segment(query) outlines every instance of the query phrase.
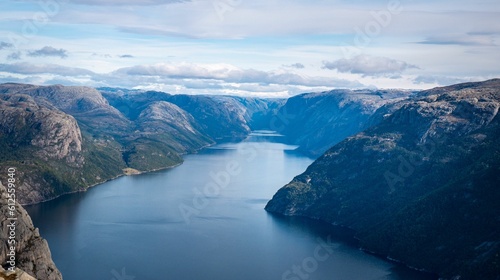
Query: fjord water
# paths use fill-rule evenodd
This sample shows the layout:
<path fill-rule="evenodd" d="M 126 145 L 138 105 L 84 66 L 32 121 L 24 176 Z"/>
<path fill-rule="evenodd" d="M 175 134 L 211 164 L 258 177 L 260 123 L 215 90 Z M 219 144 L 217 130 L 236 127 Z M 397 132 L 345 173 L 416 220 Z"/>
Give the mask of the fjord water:
<path fill-rule="evenodd" d="M 306 169 L 313 160 L 292 151 L 295 147 L 280 143 L 280 136 L 267 132 L 255 133 L 244 142 L 222 144 L 203 150 L 198 154 L 186 156 L 184 164 L 173 169 L 117 179 L 90 189 L 86 192 L 67 195 L 51 201 L 27 207 L 35 225 L 40 228 L 40 234 L 48 240 L 54 260 L 66 280 L 110 279 L 117 280 L 160 280 L 167 279 L 190 280 L 213 279 L 221 280 L 322 279 L 348 280 L 359 279 L 434 279 L 429 276 L 383 260 L 358 250 L 348 231 L 307 219 L 274 216 L 264 211 L 264 206 L 277 190 Z"/>

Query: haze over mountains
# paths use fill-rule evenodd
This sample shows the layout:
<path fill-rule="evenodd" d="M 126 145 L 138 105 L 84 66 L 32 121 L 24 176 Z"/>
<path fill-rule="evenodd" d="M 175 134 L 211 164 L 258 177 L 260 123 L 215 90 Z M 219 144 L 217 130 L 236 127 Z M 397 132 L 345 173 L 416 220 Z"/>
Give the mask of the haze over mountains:
<path fill-rule="evenodd" d="M 80 191 L 118 176 L 172 167 L 182 163 L 182 155 L 216 143 L 242 140 L 253 130 L 264 129 L 277 131 L 285 136 L 288 142 L 298 145 L 300 151 L 319 158 L 308 170 L 279 191 L 266 207 L 269 212 L 309 217 L 355 229 L 364 248 L 447 277 L 479 275 L 486 279 L 498 279 L 500 244 L 499 172 L 500 168 L 498 112 L 500 105 L 500 79 L 479 83 L 470 83 L 419 92 L 399 90 L 336 90 L 319 93 L 307 93 L 287 99 L 267 99 L 224 96 L 176 95 L 152 91 L 144 92 L 124 89 L 6 84 L 0 86 L 0 168 L 15 166 L 22 181 L 18 187 L 19 203 L 28 204 L 48 200 L 69 192 Z M 26 271 L 34 276 L 39 272 Z"/>

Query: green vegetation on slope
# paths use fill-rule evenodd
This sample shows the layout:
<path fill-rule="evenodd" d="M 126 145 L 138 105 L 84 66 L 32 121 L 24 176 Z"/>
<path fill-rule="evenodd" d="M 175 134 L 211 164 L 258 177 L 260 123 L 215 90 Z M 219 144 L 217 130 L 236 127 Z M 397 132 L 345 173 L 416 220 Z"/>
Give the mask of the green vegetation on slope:
<path fill-rule="evenodd" d="M 266 207 L 268 211 L 289 215 L 305 216 L 350 227 L 355 230 L 364 248 L 404 262 L 411 266 L 425 269 L 449 278 L 460 275 L 464 279 L 499 279 L 500 231 L 500 193 L 497 188 L 500 184 L 500 118 L 497 113 L 500 107 L 500 79 L 460 87 L 446 88 L 423 92 L 413 99 L 381 109 L 384 115 L 381 123 L 334 146 L 309 167 L 306 172 L 278 191 Z"/>

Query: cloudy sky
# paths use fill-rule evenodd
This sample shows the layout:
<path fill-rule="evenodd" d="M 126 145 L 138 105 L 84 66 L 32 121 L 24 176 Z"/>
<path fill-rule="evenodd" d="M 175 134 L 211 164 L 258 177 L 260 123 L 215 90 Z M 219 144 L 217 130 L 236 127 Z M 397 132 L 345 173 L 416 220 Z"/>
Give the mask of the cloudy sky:
<path fill-rule="evenodd" d="M 256 96 L 288 96 L 304 92 L 328 90 L 334 88 L 398 88 L 421 89 L 467 81 L 474 81 L 500 77 L 500 2 L 496 0 L 421 0 L 286 0 L 18 0 L 2 0 L 0 4 L 0 82 L 102 86 L 161 90 L 173 93 L 249 95 Z"/>

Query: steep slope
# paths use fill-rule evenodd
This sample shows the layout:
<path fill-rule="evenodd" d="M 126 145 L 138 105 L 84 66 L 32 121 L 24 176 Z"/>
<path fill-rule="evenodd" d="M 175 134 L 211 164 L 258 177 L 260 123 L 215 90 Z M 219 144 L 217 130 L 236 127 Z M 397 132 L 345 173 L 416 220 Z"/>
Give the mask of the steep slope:
<path fill-rule="evenodd" d="M 498 113 L 500 106 L 500 79 L 479 83 L 458 85 L 421 92 L 414 98 L 381 108 L 373 117 L 380 119 L 380 123 L 335 145 L 310 166 L 307 171 L 279 190 L 266 207 L 267 211 L 288 215 L 305 216 L 353 228 L 363 247 L 415 267 L 438 273 L 443 277 L 450 278 L 460 275 L 464 279 L 500 279 L 500 191 L 500 120 Z"/>
<path fill-rule="evenodd" d="M 52 86 L 38 86 L 14 84 L 2 84 L 0 88 L 0 92 L 7 93 L 15 93 L 20 92 L 32 96 L 39 103 L 48 103 L 62 111 L 73 116 L 77 120 L 86 143 L 94 143 L 96 147 L 107 149 L 111 160 L 118 162 L 117 166 L 126 167 L 131 167 L 140 171 L 148 171 L 173 166 L 183 162 L 179 154 L 184 153 L 184 149 L 176 150 L 168 143 L 173 141 L 167 137 L 163 140 L 160 136 L 138 130 L 138 124 L 130 120 L 114 107 L 95 89 L 87 87 L 67 87 L 58 85 Z M 108 176 L 97 176 L 106 180 L 118 176 L 115 171 Z M 199 149 L 207 143 L 189 148 Z M 99 153 L 92 153 L 97 158 L 101 157 Z"/>
<path fill-rule="evenodd" d="M 21 279 L 32 279 L 57 280 L 63 279 L 61 274 L 53 262 L 49 248 L 46 240 L 41 237 L 38 231 L 34 226 L 28 214 L 20 204 L 16 203 L 14 208 L 16 209 L 12 217 L 18 218 L 15 222 L 15 243 L 8 244 L 10 234 L 8 225 L 12 222 L 4 219 L 0 220 L 0 242 L 0 261 L 3 266 L 10 267 L 12 266 L 6 262 L 10 260 L 8 254 L 12 254 L 10 250 L 10 246 L 15 246 L 15 255 L 16 261 L 15 265 L 18 269 L 15 275 Z M 9 213 L 7 191 L 1 181 L 0 184 L 0 217 L 10 217 Z M 0 268 L 0 278 L 11 279 L 12 275 Z M 26 273 L 35 278 L 31 278 L 23 273 Z"/>
<path fill-rule="evenodd" d="M 131 123 L 115 108 L 109 105 L 108 101 L 95 89 L 88 87 L 68 87 L 59 85 L 47 86 L 39 86 L 20 84 L 2 84 L 0 87 L 0 93 L 20 93 L 29 95 L 35 99 L 38 103 L 47 102 L 64 112 L 75 117 L 83 128 L 94 128 L 98 127 L 109 134 L 120 134 L 127 130 Z"/>
<path fill-rule="evenodd" d="M 38 105 L 31 96 L 20 94 L 0 95 L 0 145 L 2 152 L 0 156 L 0 167 L 5 168 L 12 166 L 19 166 L 19 173 L 23 178 L 23 182 L 18 187 L 21 195 L 19 199 L 20 203 L 33 203 L 52 198 L 66 192 L 77 190 L 82 187 L 81 169 L 86 165 L 83 153 L 83 139 L 78 124 L 74 118 L 52 107 Z M 0 179 L 4 179 L 5 174 L 0 174 Z"/>
<path fill-rule="evenodd" d="M 269 129 L 271 119 L 284 101 L 279 99 L 266 99 L 223 96 L 195 95 L 172 95 L 163 92 L 151 91 L 141 92 L 143 91 L 108 88 L 99 88 L 109 103 L 130 119 L 135 121 L 141 114 L 141 112 L 153 104 L 159 102 L 167 102 L 175 105 L 191 115 L 195 122 L 192 124 L 198 131 L 216 141 L 233 140 L 243 139 L 247 136 L 251 130 L 260 129 Z"/>
<path fill-rule="evenodd" d="M 278 114 L 279 118 L 273 122 L 274 129 L 285 135 L 291 143 L 299 145 L 299 150 L 313 156 L 319 156 L 331 147 L 349 136 L 353 135 L 375 123 L 367 123 L 372 114 L 382 105 L 395 102 L 410 96 L 413 92 L 393 90 L 378 91 L 374 90 L 335 90 L 327 92 L 302 94 L 288 99 L 285 105 L 281 107 Z"/>
<path fill-rule="evenodd" d="M 124 159 L 130 167 L 139 170 L 152 170 L 174 165 L 182 162 L 181 154 L 192 153 L 206 146 L 214 143 L 209 137 L 201 133 L 197 124 L 192 116 L 175 105 L 164 101 L 158 101 L 151 104 L 142 111 L 135 121 L 137 126 L 136 137 L 130 141 L 124 154 Z M 147 158 L 143 157 L 147 154 Z"/>

